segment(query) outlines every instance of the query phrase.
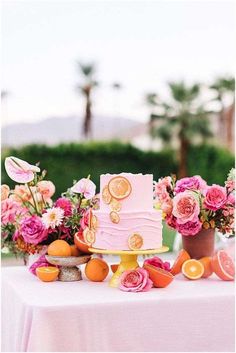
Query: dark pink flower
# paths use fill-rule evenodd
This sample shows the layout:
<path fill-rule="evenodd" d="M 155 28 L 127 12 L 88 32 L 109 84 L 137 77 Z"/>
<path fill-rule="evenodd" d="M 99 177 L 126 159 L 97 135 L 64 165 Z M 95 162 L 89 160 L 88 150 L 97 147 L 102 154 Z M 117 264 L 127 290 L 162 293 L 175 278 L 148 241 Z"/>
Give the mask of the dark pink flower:
<path fill-rule="evenodd" d="M 163 262 L 159 257 L 155 256 L 153 258 L 147 259 L 144 261 L 144 264 L 149 264 L 156 267 L 163 269 L 167 271 L 170 271 L 170 263 L 168 262 Z"/>
<path fill-rule="evenodd" d="M 25 242 L 31 244 L 37 245 L 38 244 L 47 238 L 48 234 L 48 232 L 43 223 L 41 218 L 35 215 L 24 218 L 20 223 L 20 224 L 19 228 L 14 237 L 15 238 L 19 237 L 17 236 L 22 236 Z"/>
<path fill-rule="evenodd" d="M 121 275 L 119 288 L 123 291 L 132 292 L 136 292 L 147 291 L 152 288 L 153 284 L 153 283 L 149 277 L 148 272 L 144 269 L 140 268 L 136 268 L 138 269 L 132 270 L 124 271 L 122 275 Z"/>
<path fill-rule="evenodd" d="M 208 187 L 205 198 L 204 202 L 204 206 L 208 209 L 215 211 L 219 209 L 223 208 L 223 207 L 227 201 L 227 197 L 226 188 L 215 184 L 211 185 L 213 186 Z"/>
<path fill-rule="evenodd" d="M 80 221 L 80 225 L 83 231 L 86 227 L 90 226 L 89 225 L 89 221 L 90 211 L 86 211 Z"/>
<path fill-rule="evenodd" d="M 184 224 L 179 224 L 177 225 L 177 229 L 179 233 L 185 236 L 193 236 L 197 234 L 202 228 L 202 223 L 198 220 L 194 222 L 191 222 L 191 221 Z"/>
<path fill-rule="evenodd" d="M 59 207 L 64 210 L 64 215 L 66 216 L 70 216 L 72 213 L 72 204 L 70 200 L 64 197 L 62 197 L 58 199 L 55 203 L 55 207 Z"/>
<path fill-rule="evenodd" d="M 36 275 L 36 269 L 39 267 L 43 267 L 54 266 L 50 264 L 46 259 L 45 255 L 42 255 L 39 259 L 30 266 L 29 270 L 32 274 Z"/>
<path fill-rule="evenodd" d="M 166 222 L 168 226 L 172 227 L 172 228 L 176 229 L 177 225 L 177 221 L 176 217 L 171 214 L 172 215 L 167 215 L 165 219 Z"/>
<path fill-rule="evenodd" d="M 195 175 L 197 176 L 183 178 L 177 181 L 176 184 L 174 191 L 177 193 L 183 192 L 186 190 L 199 190 L 203 192 L 206 190 L 207 186 L 207 185 L 206 181 L 202 179 L 199 175 Z"/>

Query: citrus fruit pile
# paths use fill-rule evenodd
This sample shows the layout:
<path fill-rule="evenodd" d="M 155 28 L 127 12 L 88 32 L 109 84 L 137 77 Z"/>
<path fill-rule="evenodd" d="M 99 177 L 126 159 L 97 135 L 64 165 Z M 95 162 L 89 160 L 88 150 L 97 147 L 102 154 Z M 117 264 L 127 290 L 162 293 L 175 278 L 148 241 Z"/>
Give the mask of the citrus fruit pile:
<path fill-rule="evenodd" d="M 230 281 L 234 280 L 235 274 L 235 266 L 233 261 L 231 257 L 224 250 L 220 250 L 215 253 L 213 257 L 204 257 L 198 260 L 194 259 L 191 259 L 189 255 L 186 250 L 182 249 L 180 252 L 173 265 L 170 272 L 174 276 L 181 272 L 182 272 L 185 277 L 189 279 L 194 280 L 201 278 L 207 278 L 212 275 L 213 271 L 221 280 Z"/>

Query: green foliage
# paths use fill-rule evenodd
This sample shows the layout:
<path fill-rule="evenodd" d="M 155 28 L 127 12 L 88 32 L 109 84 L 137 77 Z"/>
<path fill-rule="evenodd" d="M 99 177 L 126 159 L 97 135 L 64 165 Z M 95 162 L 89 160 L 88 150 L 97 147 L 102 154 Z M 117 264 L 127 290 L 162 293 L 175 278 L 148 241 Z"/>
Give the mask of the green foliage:
<path fill-rule="evenodd" d="M 12 148 L 3 152 L 2 157 L 2 163 L 5 157 L 12 155 L 23 159 L 33 164 L 40 162 L 41 169 L 46 169 L 48 173 L 45 179 L 50 179 L 56 184 L 56 196 L 58 196 L 68 188 L 73 185 L 73 180 L 77 180 L 90 174 L 92 179 L 96 184 L 99 190 L 99 175 L 105 173 L 119 173 L 123 171 L 135 173 L 152 173 L 155 181 L 162 176 L 177 172 L 178 167 L 174 151 L 166 150 L 159 152 L 147 152 L 141 151 L 129 144 L 124 144 L 115 141 L 107 143 L 98 143 L 96 142 L 84 144 L 63 144 L 56 146 L 34 145 L 30 145 L 17 149 Z M 234 158 L 230 153 L 222 149 L 207 145 L 190 148 L 188 159 L 188 165 L 189 175 L 199 174 L 210 183 L 216 183 L 223 184 L 229 171 L 234 165 Z M 2 164 L 2 183 L 6 183 L 13 188 L 14 184 L 5 173 L 4 165 Z"/>

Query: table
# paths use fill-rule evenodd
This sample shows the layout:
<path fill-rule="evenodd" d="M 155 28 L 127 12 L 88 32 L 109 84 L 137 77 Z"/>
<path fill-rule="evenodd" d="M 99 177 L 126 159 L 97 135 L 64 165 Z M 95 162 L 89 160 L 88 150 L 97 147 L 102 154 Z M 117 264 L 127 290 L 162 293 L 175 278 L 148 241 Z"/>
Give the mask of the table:
<path fill-rule="evenodd" d="M 180 273 L 168 287 L 163 289 L 153 289 L 149 292 L 137 293 L 127 293 L 108 286 L 108 279 L 101 283 L 95 283 L 85 280 L 77 282 L 58 282 L 44 283 L 29 273 L 25 267 L 8 267 L 2 269 L 2 351 L 23 351 L 42 352 L 65 351 L 69 352 L 80 351 L 98 351 L 102 352 L 111 351 L 161 351 L 165 352 L 176 351 L 186 352 L 197 351 L 234 351 L 234 283 L 222 281 L 213 276 L 209 279 L 194 281 L 187 280 Z"/>

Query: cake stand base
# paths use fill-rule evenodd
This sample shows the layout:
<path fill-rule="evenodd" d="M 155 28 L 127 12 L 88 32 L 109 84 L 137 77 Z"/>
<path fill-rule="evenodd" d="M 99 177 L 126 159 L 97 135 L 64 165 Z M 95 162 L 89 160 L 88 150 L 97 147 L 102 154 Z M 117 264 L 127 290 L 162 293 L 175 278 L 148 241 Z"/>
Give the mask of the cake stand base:
<path fill-rule="evenodd" d="M 124 271 L 136 269 L 139 265 L 137 261 L 138 255 L 152 255 L 166 252 L 170 249 L 166 246 L 162 246 L 161 248 L 149 250 L 128 251 L 108 250 L 99 249 L 93 248 L 89 248 L 89 251 L 95 253 L 115 255 L 119 255 L 121 260 L 117 270 L 113 275 L 109 282 L 109 286 L 114 287 L 118 287 L 120 281 L 120 277 Z"/>

